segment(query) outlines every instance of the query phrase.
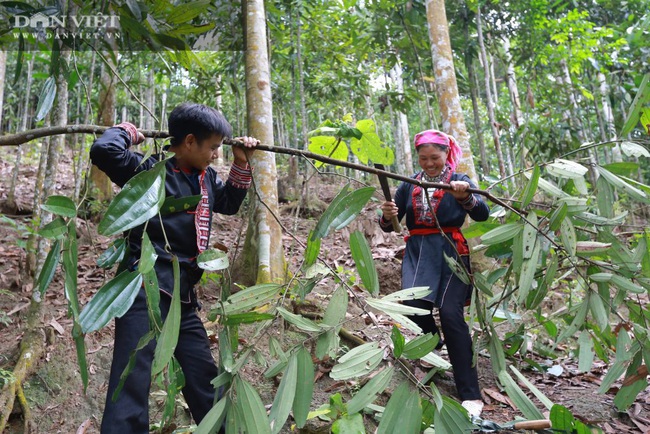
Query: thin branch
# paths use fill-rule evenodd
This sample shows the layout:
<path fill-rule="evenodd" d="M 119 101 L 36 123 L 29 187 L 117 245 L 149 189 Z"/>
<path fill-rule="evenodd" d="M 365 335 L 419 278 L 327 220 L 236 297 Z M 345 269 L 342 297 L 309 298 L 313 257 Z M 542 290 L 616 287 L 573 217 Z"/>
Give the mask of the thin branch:
<path fill-rule="evenodd" d="M 441 183 L 425 182 L 409 177 L 396 174 L 391 172 L 332 158 L 302 150 L 285 147 L 259 144 L 255 149 L 259 150 L 283 154 L 300 156 L 336 166 L 345 167 L 421 186 L 422 188 L 451 190 L 451 185 Z M 81 133 L 100 134 L 111 127 L 91 125 L 70 125 L 66 126 L 54 126 L 35 129 L 25 132 L 0 137 L 0 146 L 16 146 L 38 138 L 63 134 L 76 134 Z M 470 188 L 466 192 L 483 196 L 492 202 L 521 215 L 525 215 L 526 213 L 513 207 L 485 190 Z M 145 137 L 158 138 L 169 138 L 169 132 L 154 130 L 139 130 Z M 233 146 L 243 146 L 243 142 L 233 139 L 225 139 L 223 144 Z"/>

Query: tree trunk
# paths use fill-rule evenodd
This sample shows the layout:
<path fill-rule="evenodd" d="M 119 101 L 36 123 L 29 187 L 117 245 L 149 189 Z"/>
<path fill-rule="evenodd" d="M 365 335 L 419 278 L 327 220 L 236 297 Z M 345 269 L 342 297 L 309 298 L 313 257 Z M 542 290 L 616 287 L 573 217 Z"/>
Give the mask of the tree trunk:
<path fill-rule="evenodd" d="M 427 19 L 429 24 L 429 32 L 433 62 L 436 92 L 442 117 L 442 130 L 454 136 L 462 150 L 463 155 L 456 169 L 460 172 L 465 173 L 477 184 L 477 178 L 466 127 L 459 96 L 453 60 L 444 0 L 426 0 Z"/>
<path fill-rule="evenodd" d="M 106 53 L 105 57 L 108 64 L 103 66 L 100 80 L 101 82 L 99 100 L 98 123 L 101 125 L 110 126 L 114 124 L 114 115 L 116 104 L 116 100 L 115 93 L 116 89 L 115 85 L 117 80 L 113 75 L 112 70 L 116 70 L 116 65 L 114 61 L 117 57 L 117 52 L 112 53 Z M 113 188 L 112 183 L 108 176 L 93 164 L 90 172 L 91 194 L 94 199 L 100 202 L 105 203 L 111 200 L 113 196 Z"/>
<path fill-rule="evenodd" d="M 613 139 L 617 137 L 613 112 L 609 97 L 610 89 L 605 74 L 599 72 L 598 74 L 599 88 L 601 97 L 601 101 L 604 125 L 605 127 L 606 135 L 602 137 L 602 141 Z M 612 158 L 614 162 L 622 162 L 622 155 L 619 143 L 615 143 L 612 149 Z"/>
<path fill-rule="evenodd" d="M 501 148 L 499 132 L 495 116 L 495 104 L 491 89 L 490 68 L 483 37 L 481 14 L 480 7 L 477 8 L 476 20 L 480 53 L 483 65 L 485 77 L 485 88 L 488 116 L 492 132 L 495 149 L 499 168 L 499 172 L 501 179 L 505 179 L 507 175 L 505 168 L 503 153 Z"/>
<path fill-rule="evenodd" d="M 298 0 L 298 13 L 296 29 L 296 61 L 298 69 L 298 80 L 300 100 L 300 104 L 302 121 L 301 120 L 303 150 L 308 150 L 308 119 L 305 99 L 304 80 L 302 56 L 301 31 L 301 16 L 302 2 Z"/>
<path fill-rule="evenodd" d="M 4 90 L 6 70 L 6 64 L 7 52 L 0 50 L 0 131 L 3 131 L 2 124 L 3 113 L 4 105 L 3 106 L 4 98 Z"/>
<path fill-rule="evenodd" d="M 413 170 L 413 164 L 411 150 L 410 136 L 407 115 L 402 111 L 394 110 L 395 122 L 395 141 L 396 155 L 398 150 L 402 160 L 398 162 L 398 173 L 405 175 L 410 175 Z M 395 86 L 395 90 L 400 94 L 404 94 L 404 87 L 402 74 L 403 70 L 398 60 L 390 72 L 392 80 Z"/>
<path fill-rule="evenodd" d="M 255 152 L 250 160 L 254 170 L 255 194 L 251 198 L 250 219 L 243 254 L 243 260 L 250 265 L 243 268 L 253 274 L 250 279 L 256 283 L 271 282 L 284 282 L 286 262 L 285 262 L 282 239 L 282 230 L 276 218 L 279 214 L 277 194 L 277 173 L 274 153 Z M 270 85 L 269 54 L 267 50 L 265 13 L 263 0 L 245 0 L 246 51 L 245 55 L 247 116 L 249 133 L 265 144 L 270 145 L 274 143 L 273 134 L 272 97 Z"/>
<path fill-rule="evenodd" d="M 27 120 L 30 106 L 29 102 L 31 93 L 31 89 L 33 78 L 33 67 L 35 55 L 32 55 L 30 59 L 27 63 L 27 76 L 25 92 L 23 103 L 23 108 L 18 131 L 22 132 L 27 130 Z M 15 161 L 5 207 L 9 210 L 19 211 L 15 198 L 15 190 L 21 164 L 23 150 L 22 145 L 19 145 L 16 150 Z M 4 83 L 2 65 L 0 65 L 0 87 L 2 87 Z M 2 104 L 0 100 L 0 108 Z M 2 60 L 0 57 L 0 63 Z"/>
<path fill-rule="evenodd" d="M 519 95 L 512 55 L 510 49 L 510 39 L 505 36 L 503 44 L 507 65 L 507 71 L 506 78 L 511 104 L 513 108 L 513 124 L 516 130 L 523 124 L 523 117 L 521 109 L 520 97 Z"/>

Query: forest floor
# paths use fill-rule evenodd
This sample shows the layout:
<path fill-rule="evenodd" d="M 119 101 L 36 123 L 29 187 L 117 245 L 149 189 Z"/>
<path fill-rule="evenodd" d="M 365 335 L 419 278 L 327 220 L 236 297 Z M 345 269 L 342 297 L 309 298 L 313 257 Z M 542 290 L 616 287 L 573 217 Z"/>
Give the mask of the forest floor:
<path fill-rule="evenodd" d="M 86 336 L 90 380 L 88 389 L 84 394 L 71 335 L 71 325 L 61 279 L 58 274 L 45 297 L 42 328 L 46 347 L 45 356 L 23 387 L 39 433 L 97 433 L 106 392 L 108 374 L 112 355 L 113 324 Z M 606 433 L 650 433 L 650 390 L 643 391 L 627 413 L 617 413 L 613 403 L 616 387 L 604 395 L 596 392 L 608 367 L 597 361 L 589 373 L 578 373 L 577 360 L 560 347 L 554 360 L 531 353 L 527 355 L 541 364 L 555 367 L 547 372 L 531 371 L 524 362 L 512 361 L 549 399 L 567 407 L 579 419 L 598 426 Z M 30 216 L 36 165 L 29 162 L 20 169 L 16 196 L 22 212 L 0 217 L 0 372 L 0 382 L 13 367 L 24 328 L 33 283 L 24 277 L 25 250 L 19 245 L 26 237 Z M 400 288 L 400 263 L 396 256 L 404 242 L 398 235 L 382 233 L 375 223 L 379 201 L 371 201 L 362 214 L 348 227 L 325 238 L 320 254 L 327 263 L 353 280 L 354 265 L 348 246 L 348 237 L 352 230 L 361 230 L 369 241 L 379 273 L 383 294 Z M 79 220 L 79 298 L 83 306 L 111 274 L 97 267 L 96 258 L 111 243 L 108 238 L 97 235 L 95 222 Z M 479 376 L 485 402 L 483 418 L 502 424 L 521 416 L 496 381 L 486 351 L 480 351 L 478 359 Z M 353 302 L 355 294 L 351 293 L 351 301 L 344 327 L 365 341 L 382 341 L 385 347 L 390 340 L 392 321 L 378 313 L 364 311 Z M 305 253 L 293 237 L 305 243 L 309 230 L 315 226 L 317 218 L 297 218 L 289 211 L 281 212 L 281 222 L 291 233 L 286 233 L 283 240 L 290 269 L 296 270 Z M 247 219 L 241 213 L 233 217 L 216 216 L 211 239 L 227 246 L 232 254 L 238 251 Z M 319 364 L 312 410 L 329 401 L 329 397 L 338 392 L 347 397 L 359 384 L 355 382 L 332 381 L 327 374 L 327 364 Z M 262 375 L 266 367 L 250 362 L 243 369 L 243 376 L 257 387 L 265 404 L 271 404 L 279 383 Z M 328 204 L 345 182 L 331 175 L 316 180 L 314 191 L 322 201 Z M 6 198 L 12 168 L 13 154 L 0 148 L 0 206 Z M 62 156 L 55 194 L 69 194 L 73 184 L 71 158 Z M 218 287 L 209 281 L 200 290 L 204 315 L 218 300 Z M 441 392 L 457 399 L 451 372 L 435 375 L 433 380 Z M 317 307 L 334 290 L 333 281 L 324 280 L 308 297 Z M 154 386 L 150 406 L 152 423 L 160 419 L 164 392 Z M 23 417 L 17 404 L 6 433 L 22 433 Z M 401 371 L 422 380 L 426 373 L 419 363 L 398 364 Z M 275 331 L 282 342 L 300 341 L 305 337 L 290 327 Z M 190 424 L 184 402 L 178 401 L 176 422 L 180 432 Z M 328 424 L 314 418 L 303 432 L 328 432 Z M 269 361 L 267 343 L 259 340 L 254 346 Z M 377 425 L 370 415 L 365 417 L 369 433 Z M 245 345 L 250 335 L 244 328 L 240 341 Z M 214 335 L 216 325 L 207 323 L 208 332 Z M 288 422 L 282 432 L 292 432 Z M 214 338 L 213 349 L 217 358 L 217 344 Z M 342 344 L 351 347 L 352 343 L 343 340 Z M 385 363 L 395 363 L 390 356 Z"/>

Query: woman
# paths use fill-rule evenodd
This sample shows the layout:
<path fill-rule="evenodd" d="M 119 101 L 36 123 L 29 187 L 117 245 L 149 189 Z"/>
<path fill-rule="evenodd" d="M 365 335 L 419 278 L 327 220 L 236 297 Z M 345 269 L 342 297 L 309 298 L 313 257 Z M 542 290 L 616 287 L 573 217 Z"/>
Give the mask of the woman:
<path fill-rule="evenodd" d="M 468 214 L 474 221 L 485 221 L 489 215 L 489 208 L 480 197 L 466 192 L 469 187 L 475 188 L 467 175 L 454 172 L 462 152 L 452 137 L 437 130 L 427 130 L 416 135 L 414 140 L 419 164 L 422 170 L 413 177 L 419 181 L 449 184 L 452 190 L 427 189 L 408 183 L 401 183 L 396 192 L 394 202 L 384 202 L 381 207 L 383 214 L 380 220 L 380 227 L 387 232 L 394 230 L 390 219 L 396 215 L 400 221 L 406 214 L 406 225 L 409 231 L 402 267 L 402 289 L 428 285 L 431 291 L 424 299 L 405 301 L 408 305 L 428 310 L 432 314 L 419 316 L 408 316 L 426 333 L 438 334 L 438 328 L 432 315 L 433 308 L 438 307 L 443 335 L 453 369 L 456 386 L 463 405 L 471 416 L 479 416 L 483 408 L 476 367 L 472 365 L 472 343 L 468 327 L 464 319 L 463 307 L 471 297 L 472 286 L 464 283 L 453 273 L 444 258 L 445 254 L 463 263 L 469 272 L 470 266 L 468 245 L 460 230 Z"/>

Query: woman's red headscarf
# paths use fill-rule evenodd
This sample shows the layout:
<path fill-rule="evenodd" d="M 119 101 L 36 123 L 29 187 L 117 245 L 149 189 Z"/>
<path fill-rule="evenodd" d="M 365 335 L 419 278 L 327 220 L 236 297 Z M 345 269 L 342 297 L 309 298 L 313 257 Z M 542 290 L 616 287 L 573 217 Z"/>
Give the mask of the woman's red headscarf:
<path fill-rule="evenodd" d="M 449 150 L 446 163 L 455 171 L 458 162 L 462 155 L 462 151 L 452 136 L 440 131 L 431 129 L 423 131 L 415 135 L 414 142 L 416 150 L 420 146 L 426 144 L 435 144 L 447 147 L 450 149 Z"/>

